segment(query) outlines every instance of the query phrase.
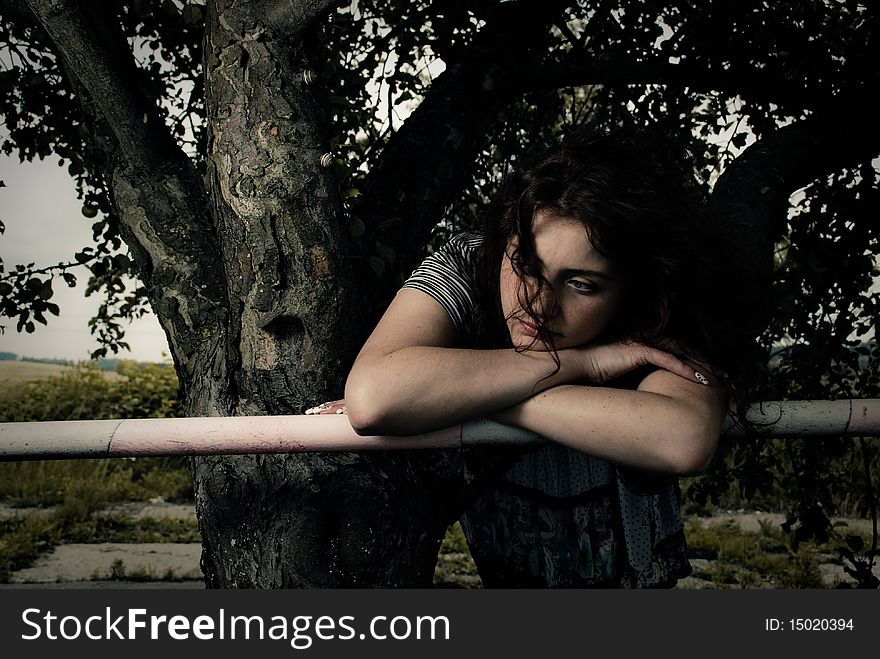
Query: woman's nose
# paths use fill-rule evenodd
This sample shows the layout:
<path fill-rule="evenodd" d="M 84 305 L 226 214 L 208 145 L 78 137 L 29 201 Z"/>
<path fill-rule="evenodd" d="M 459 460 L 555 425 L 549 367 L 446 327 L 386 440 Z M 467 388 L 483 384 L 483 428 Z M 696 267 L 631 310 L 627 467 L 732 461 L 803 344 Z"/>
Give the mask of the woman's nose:
<path fill-rule="evenodd" d="M 536 278 L 528 278 L 526 281 L 526 292 L 527 298 L 531 303 L 531 308 L 541 320 L 545 322 L 559 315 L 559 311 L 554 294 L 550 286 L 547 282 L 540 283 Z"/>

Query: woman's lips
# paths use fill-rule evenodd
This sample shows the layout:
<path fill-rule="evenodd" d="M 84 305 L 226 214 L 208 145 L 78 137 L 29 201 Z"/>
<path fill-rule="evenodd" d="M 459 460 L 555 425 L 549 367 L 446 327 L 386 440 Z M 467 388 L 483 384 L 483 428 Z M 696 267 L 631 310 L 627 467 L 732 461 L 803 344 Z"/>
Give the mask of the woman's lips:
<path fill-rule="evenodd" d="M 526 322 L 520 319 L 518 319 L 520 326 L 521 331 L 526 335 L 532 337 L 538 337 L 538 329 L 535 325 Z"/>
<path fill-rule="evenodd" d="M 527 336 L 533 338 L 538 337 L 539 331 L 537 326 L 531 323 L 518 318 L 517 321 L 519 323 L 520 331 Z M 562 338 L 563 334 L 557 332 L 549 331 L 545 329 L 549 335 L 557 339 Z"/>

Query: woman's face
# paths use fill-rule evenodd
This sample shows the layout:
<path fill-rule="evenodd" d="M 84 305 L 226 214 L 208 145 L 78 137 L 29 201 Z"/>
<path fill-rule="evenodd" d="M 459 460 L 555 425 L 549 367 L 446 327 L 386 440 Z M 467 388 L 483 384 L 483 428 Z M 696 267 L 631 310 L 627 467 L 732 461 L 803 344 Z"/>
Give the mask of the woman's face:
<path fill-rule="evenodd" d="M 611 263 L 593 247 L 582 224 L 576 220 L 554 215 L 546 211 L 537 211 L 532 226 L 538 264 L 556 299 L 555 314 L 550 318 L 544 316 L 550 309 L 543 308 L 549 303 L 546 292 L 531 306 L 553 336 L 555 347 L 559 349 L 587 344 L 597 338 L 610 325 L 618 310 L 622 295 L 619 280 Z M 502 309 L 514 347 L 529 347 L 537 334 L 537 329 L 524 310 L 524 301 L 518 297 L 519 278 L 513 270 L 509 254 L 504 254 L 500 274 L 500 293 Z M 520 294 L 532 294 L 536 286 L 535 279 L 525 278 L 525 289 Z M 539 340 L 532 349 L 545 350 L 546 346 Z"/>

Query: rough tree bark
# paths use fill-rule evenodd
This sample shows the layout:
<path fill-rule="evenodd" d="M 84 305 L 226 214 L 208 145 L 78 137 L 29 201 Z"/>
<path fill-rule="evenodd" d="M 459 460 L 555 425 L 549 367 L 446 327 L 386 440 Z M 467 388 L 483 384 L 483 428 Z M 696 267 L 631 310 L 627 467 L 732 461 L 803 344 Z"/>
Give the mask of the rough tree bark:
<path fill-rule="evenodd" d="M 231 329 L 238 362 L 234 370 L 233 415 L 297 413 L 323 399 L 341 396 L 345 373 L 356 349 L 352 338 L 360 318 L 342 237 L 345 218 L 331 170 L 319 166 L 320 157 L 327 149 L 327 129 L 322 107 L 302 76 L 310 68 L 300 35 L 273 10 L 273 5 L 220 1 L 209 6 L 206 28 L 206 94 L 209 130 L 209 179 L 221 255 L 230 293 Z M 338 454 L 199 458 L 194 462 L 197 504 L 204 542 L 203 567 L 210 586 L 429 586 L 442 532 L 456 515 L 449 499 L 441 497 L 405 455 Z"/>

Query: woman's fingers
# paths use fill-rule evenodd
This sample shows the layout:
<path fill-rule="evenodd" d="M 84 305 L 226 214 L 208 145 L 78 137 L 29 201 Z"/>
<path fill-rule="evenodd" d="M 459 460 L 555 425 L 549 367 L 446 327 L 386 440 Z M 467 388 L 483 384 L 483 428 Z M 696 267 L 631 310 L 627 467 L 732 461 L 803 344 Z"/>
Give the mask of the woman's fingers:
<path fill-rule="evenodd" d="M 674 355 L 664 351 L 641 344 L 630 344 L 641 348 L 645 364 L 652 364 L 693 382 L 697 382 L 705 386 L 709 386 L 709 379 L 706 374 L 694 369 Z"/>
<path fill-rule="evenodd" d="M 705 386 L 710 386 L 709 378 L 704 374 L 690 366 L 678 358 L 671 354 L 658 349 L 643 346 L 648 361 L 659 367 L 678 375 L 688 380 L 700 383 Z"/>
<path fill-rule="evenodd" d="M 651 364 L 680 376 L 690 381 L 709 386 L 710 382 L 706 373 L 696 370 L 669 352 L 632 341 L 627 341 L 588 349 L 587 357 L 589 361 L 588 372 L 592 375 L 588 378 L 599 383 L 614 379 L 640 366 Z"/>
<path fill-rule="evenodd" d="M 326 414 L 346 414 L 345 399 L 340 399 L 342 400 L 331 401 L 323 403 L 315 407 L 306 410 L 305 415 Z"/>

